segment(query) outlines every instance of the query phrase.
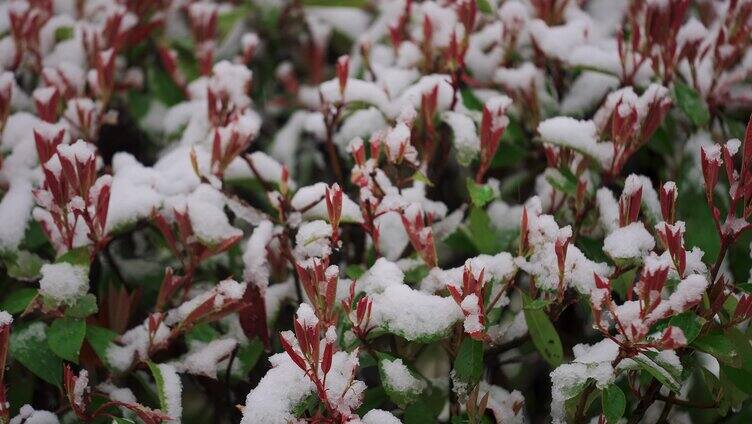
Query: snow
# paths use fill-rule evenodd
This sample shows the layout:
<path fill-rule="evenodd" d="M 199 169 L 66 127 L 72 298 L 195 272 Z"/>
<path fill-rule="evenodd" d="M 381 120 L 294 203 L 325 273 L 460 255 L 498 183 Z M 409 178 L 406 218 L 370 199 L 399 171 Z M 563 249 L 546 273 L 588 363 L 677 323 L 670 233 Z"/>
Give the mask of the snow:
<path fill-rule="evenodd" d="M 296 315 L 296 320 L 305 328 L 312 328 L 316 326 L 319 322 L 319 320 L 315 313 L 313 309 L 309 304 L 305 303 L 301 303 L 298 308 Z"/>
<path fill-rule="evenodd" d="M 617 229 L 619 224 L 619 206 L 610 189 L 603 187 L 596 192 L 596 202 L 600 215 L 600 221 L 605 230 L 610 233 Z"/>
<path fill-rule="evenodd" d="M 593 121 L 587 120 L 579 120 L 567 117 L 556 117 L 545 120 L 539 124 L 537 130 L 543 141 L 549 143 L 559 146 L 573 149 L 589 156 L 595 159 L 601 167 L 607 167 L 610 162 L 612 153 L 610 143 L 598 143 L 597 129 Z"/>
<path fill-rule="evenodd" d="M 594 380 L 597 387 L 602 389 L 614 380 L 614 370 L 611 364 L 617 357 L 619 348 L 615 342 L 609 339 L 605 339 L 591 346 L 580 344 L 576 345 L 573 349 L 574 359 L 572 363 L 562 364 L 551 372 L 552 392 L 551 414 L 553 422 L 559 424 L 565 423 L 565 401 L 577 394 L 573 389 L 590 379 Z"/>
<path fill-rule="evenodd" d="M 543 77 L 540 71 L 531 62 L 526 62 L 516 68 L 505 68 L 501 67 L 496 70 L 494 76 L 494 81 L 506 89 L 514 92 L 519 91 L 523 93 L 529 93 L 533 90 L 537 90 L 538 86 L 543 83 Z"/>
<path fill-rule="evenodd" d="M 379 409 L 372 409 L 365 414 L 361 419 L 362 424 L 401 424 L 402 422 L 396 417 L 391 413 L 387 411 Z"/>
<path fill-rule="evenodd" d="M 580 293 L 589 294 L 594 285 L 593 274 L 604 275 L 610 274 L 611 270 L 607 264 L 591 261 L 575 245 L 569 245 L 566 254 L 564 269 L 564 283 L 569 287 L 576 288 Z M 536 284 L 538 288 L 545 290 L 557 290 L 559 283 L 559 272 L 554 242 L 547 241 L 537 248 L 529 259 L 517 258 L 516 263 L 524 271 L 536 277 Z"/>
<path fill-rule="evenodd" d="M 448 124 L 452 130 L 454 135 L 453 140 L 454 146 L 458 154 L 457 159 L 463 166 L 468 166 L 471 162 L 478 154 L 480 150 L 480 142 L 475 125 L 472 119 L 466 115 L 461 113 L 447 111 L 442 114 L 442 120 Z"/>
<path fill-rule="evenodd" d="M 174 423 L 180 423 L 181 421 L 183 407 L 182 406 L 182 384 L 174 366 L 169 364 L 160 364 L 156 366 L 159 368 L 163 380 L 164 400 L 167 411 L 162 411 L 172 418 L 167 422 Z"/>
<path fill-rule="evenodd" d="M 21 407 L 18 415 L 14 417 L 10 420 L 10 424 L 59 424 L 59 420 L 55 414 L 51 412 L 43 410 L 36 410 L 30 405 L 26 404 Z"/>
<path fill-rule="evenodd" d="M 392 285 L 401 284 L 404 278 L 404 274 L 397 264 L 384 258 L 379 258 L 370 269 L 359 278 L 357 282 L 357 290 L 370 294 L 382 293 L 387 288 Z"/>
<path fill-rule="evenodd" d="M 322 220 L 307 222 L 301 225 L 295 237 L 295 249 L 294 253 L 299 260 L 303 260 L 309 258 L 325 258 L 331 254 L 330 238 L 332 235 L 332 227 L 326 222 Z"/>
<path fill-rule="evenodd" d="M 484 272 L 484 279 L 486 282 L 491 281 L 503 282 L 510 278 L 515 272 L 517 268 L 511 255 L 506 252 L 501 252 L 494 256 L 483 254 L 477 256 L 466 260 L 465 265 L 446 270 L 435 268 L 431 269 L 428 274 L 420 283 L 420 289 L 425 292 L 434 293 L 445 289 L 447 285 L 451 285 L 460 288 L 462 283 L 462 277 L 465 266 L 469 266 L 473 271 L 474 275 L 478 276 L 482 269 Z"/>
<path fill-rule="evenodd" d="M 48 264 L 42 265 L 41 272 L 42 277 L 39 282 L 40 286 L 39 293 L 59 303 L 64 303 L 71 304 L 87 293 L 89 287 L 88 274 L 88 268 L 71 264 L 63 261 L 62 263 Z"/>
<path fill-rule="evenodd" d="M 113 167 L 114 175 L 111 188 L 110 202 L 114 207 L 108 208 L 107 225 L 108 231 L 133 223 L 140 219 L 148 217 L 154 209 L 160 207 L 162 200 L 162 196 L 155 188 L 160 175 L 151 168 L 142 166 L 131 154 L 121 152 L 114 155 L 113 160 Z"/>
<path fill-rule="evenodd" d="M 237 345 L 237 340 L 230 338 L 217 339 L 190 351 L 180 362 L 177 366 L 178 371 L 185 372 L 196 375 L 202 375 L 211 378 L 217 379 L 217 368 L 219 363 L 230 355 Z"/>
<path fill-rule="evenodd" d="M 538 48 L 548 57 L 563 61 L 567 60 L 570 53 L 577 47 L 586 43 L 590 29 L 589 21 L 583 20 L 576 20 L 563 25 L 551 27 L 541 20 L 536 19 L 530 22 L 528 26 L 531 36 Z"/>
<path fill-rule="evenodd" d="M 304 373 L 290 358 L 286 353 L 279 353 L 268 358 L 272 367 L 261 380 L 255 388 L 251 390 L 247 396 L 241 424 L 254 424 L 258 423 L 279 424 L 286 424 L 295 420 L 292 411 L 294 407 L 305 399 L 315 388 L 313 383 L 308 379 Z"/>
<path fill-rule="evenodd" d="M 481 398 L 487 393 L 489 394 L 487 408 L 491 410 L 498 423 L 511 424 L 522 424 L 526 422 L 522 406 L 524 403 L 524 399 L 521 393 L 516 390 L 510 392 L 499 386 L 489 384 L 482 381 L 479 384 L 479 398 Z"/>
<path fill-rule="evenodd" d="M 418 394 L 424 390 L 427 386 L 426 382 L 420 379 L 416 378 L 403 362 L 402 359 L 385 359 L 380 361 L 381 368 L 383 371 L 385 378 L 384 384 L 396 391 L 406 393 Z"/>
<path fill-rule="evenodd" d="M 84 396 L 89 390 L 88 389 L 89 382 L 88 373 L 84 368 L 80 373 L 74 385 L 73 390 L 73 403 L 78 407 L 84 409 L 85 407 L 83 402 Z"/>
<path fill-rule="evenodd" d="M 290 203 L 293 208 L 300 211 L 304 211 L 301 216 L 305 219 L 328 219 L 328 215 L 325 198 L 327 189 L 330 187 L 322 182 L 299 188 L 291 199 Z M 341 216 L 342 222 L 362 222 L 362 216 L 359 206 L 343 192 L 342 201 L 342 209 Z"/>
<path fill-rule="evenodd" d="M 13 323 L 13 318 L 11 314 L 4 310 L 0 310 L 0 327 L 8 326 Z"/>
<path fill-rule="evenodd" d="M 273 224 L 267 220 L 263 220 L 256 228 L 253 232 L 247 243 L 245 251 L 243 254 L 244 270 L 244 281 L 251 282 L 262 287 L 268 287 L 270 272 L 266 249 L 272 238 Z"/>
<path fill-rule="evenodd" d="M 373 305 L 371 322 L 389 331 L 399 335 L 410 341 L 446 334 L 452 327 L 454 323 L 465 318 L 453 299 L 429 294 L 415 290 L 404 284 L 396 284 L 388 287 L 381 293 L 372 295 Z"/>
<path fill-rule="evenodd" d="M 0 222 L 4 223 L 0 227 L 0 251 L 5 250 L 12 250 L 16 248 L 23 239 L 25 234 L 30 213 L 34 203 L 33 200 L 31 182 L 25 178 L 15 178 L 10 184 L 9 188 L 0 201 Z"/>
<path fill-rule="evenodd" d="M 709 33 L 705 26 L 695 17 L 690 17 L 684 25 L 682 26 L 677 34 L 676 39 L 677 45 L 680 49 L 689 43 L 700 42 L 706 38 Z"/>
<path fill-rule="evenodd" d="M 604 251 L 611 257 L 615 259 L 629 259 L 640 258 L 655 247 L 655 240 L 651 234 L 646 230 L 644 224 L 640 222 L 634 222 L 625 227 L 619 228 L 610 233 L 604 240 Z"/>
<path fill-rule="evenodd" d="M 107 348 L 106 359 L 109 365 L 115 369 L 121 371 L 125 371 L 130 367 L 134 360 L 144 360 L 148 359 L 149 348 L 153 345 L 159 345 L 167 340 L 171 330 L 163 323 L 160 324 L 156 331 L 152 340 L 150 340 L 148 328 L 148 319 L 143 323 L 129 330 L 121 336 L 117 342 L 112 344 Z"/>

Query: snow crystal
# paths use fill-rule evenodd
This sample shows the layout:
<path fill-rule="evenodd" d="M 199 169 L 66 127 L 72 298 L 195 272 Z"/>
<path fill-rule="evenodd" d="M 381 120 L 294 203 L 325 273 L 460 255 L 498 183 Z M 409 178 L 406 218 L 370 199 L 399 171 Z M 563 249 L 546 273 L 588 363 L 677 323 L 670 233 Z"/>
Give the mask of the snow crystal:
<path fill-rule="evenodd" d="M 243 257 L 244 267 L 244 280 L 247 282 L 252 282 L 262 287 L 268 287 L 270 271 L 267 256 L 266 248 L 272 238 L 273 224 L 267 220 L 263 220 L 257 227 L 249 238 Z"/>
<path fill-rule="evenodd" d="M 159 364 L 158 366 L 163 380 L 164 398 L 167 411 L 162 411 L 172 418 L 167 422 L 174 423 L 180 423 L 182 415 L 182 384 L 174 366 L 167 364 Z"/>
<path fill-rule="evenodd" d="M 378 258 L 367 272 L 363 274 L 357 282 L 357 290 L 370 294 L 382 293 L 388 287 L 397 284 L 401 284 L 404 278 L 404 274 L 397 264 L 384 258 Z"/>
<path fill-rule="evenodd" d="M 612 232 L 618 229 L 619 219 L 619 208 L 618 203 L 610 189 L 603 187 L 596 192 L 596 202 L 600 215 L 600 220 L 601 224 L 607 232 Z"/>
<path fill-rule="evenodd" d="M 230 355 L 237 345 L 237 340 L 230 338 L 213 340 L 207 344 L 191 350 L 191 352 L 183 358 L 178 367 L 179 371 L 197 375 L 201 375 L 212 378 L 216 378 L 218 363 Z"/>
<path fill-rule="evenodd" d="M 19 414 L 11 419 L 9 424 L 59 424 L 59 420 L 55 414 L 51 412 L 43 410 L 36 410 L 30 405 L 26 404 L 19 409 Z"/>
<path fill-rule="evenodd" d="M 491 410 L 498 423 L 511 424 L 523 424 L 525 421 L 525 417 L 522 411 L 521 405 L 524 404 L 524 399 L 521 393 L 516 390 L 509 392 L 501 387 L 495 385 L 491 385 L 482 381 L 479 386 L 479 396 L 482 397 L 485 393 L 489 393 L 487 408 Z"/>
<path fill-rule="evenodd" d="M 453 139 L 454 145 L 458 155 L 457 158 L 460 163 L 466 166 L 475 158 L 480 150 L 480 142 L 475 125 L 472 119 L 466 115 L 455 112 L 447 111 L 442 114 L 442 120 L 448 124 L 452 130 L 454 135 Z"/>
<path fill-rule="evenodd" d="M 598 388 L 602 388 L 611 383 L 614 377 L 614 370 L 611 364 L 618 355 L 619 347 L 615 342 L 609 339 L 605 339 L 591 346 L 580 344 L 572 348 L 575 358 L 572 363 L 561 365 L 551 372 L 552 392 L 551 414 L 554 423 L 561 424 L 565 423 L 565 401 L 578 393 L 572 389 L 584 383 L 589 379 L 593 379 Z"/>
<path fill-rule="evenodd" d="M 258 423 L 279 424 L 286 424 L 296 420 L 291 410 L 301 402 L 314 390 L 314 386 L 304 373 L 290 358 L 286 353 L 279 353 L 268 358 L 272 367 L 261 380 L 258 385 L 247 395 L 241 424 L 254 424 Z"/>
<path fill-rule="evenodd" d="M 12 324 L 13 320 L 13 318 L 11 314 L 6 311 L 2 310 L 0 310 L 0 327 L 5 326 Z"/>
<path fill-rule="evenodd" d="M 373 301 L 372 322 L 409 340 L 414 340 L 424 337 L 431 337 L 445 333 L 450 330 L 454 323 L 465 317 L 453 299 L 429 294 L 415 290 L 404 284 L 396 284 L 386 287 L 382 293 L 371 295 Z"/>
<path fill-rule="evenodd" d="M 41 271 L 42 278 L 39 282 L 40 286 L 40 293 L 54 300 L 59 303 L 71 303 L 80 297 L 86 294 L 88 290 L 88 268 L 63 262 L 54 264 L 46 264 L 42 266 Z"/>
<path fill-rule="evenodd" d="M 222 209 L 226 203 L 224 195 L 216 189 L 207 184 L 201 184 L 192 194 L 188 196 L 186 203 L 188 215 L 189 215 L 194 232 L 201 241 L 208 244 L 217 244 L 227 239 L 242 235 L 242 231 L 230 225 L 226 214 Z"/>
<path fill-rule="evenodd" d="M 607 167 L 610 161 L 612 153 L 610 143 L 598 143 L 597 129 L 593 121 L 587 120 L 577 120 L 573 118 L 565 117 L 556 117 L 545 120 L 539 124 L 537 130 L 543 141 L 556 145 L 573 149 L 589 156 L 597 160 L 602 167 Z"/>
<path fill-rule="evenodd" d="M 317 220 L 302 224 L 296 234 L 295 243 L 295 254 L 298 259 L 315 258 L 322 258 L 327 257 L 331 253 L 330 238 L 332 235 L 332 227 L 325 221 L 321 220 Z"/>
<path fill-rule="evenodd" d="M 360 419 L 363 424 L 401 424 L 402 422 L 390 412 L 384 410 L 378 409 L 373 409 L 368 412 Z"/>
<path fill-rule="evenodd" d="M 4 223 L 0 227 L 0 250 L 11 249 L 15 249 L 24 237 L 28 221 L 33 205 L 32 187 L 30 181 L 24 178 L 15 178 L 10 184 L 9 188 L 0 201 L 0 222 Z"/>
<path fill-rule="evenodd" d="M 619 228 L 610 233 L 604 240 L 604 251 L 611 257 L 615 259 L 625 259 L 640 258 L 655 247 L 655 240 L 651 234 L 646 230 L 644 224 L 640 222 L 634 222 L 625 227 Z"/>
<path fill-rule="evenodd" d="M 427 387 L 426 382 L 420 379 L 416 378 L 403 362 L 402 359 L 395 359 L 393 360 L 385 359 L 381 361 L 381 367 L 384 373 L 385 379 L 384 384 L 399 392 L 418 393 L 422 392 Z"/>
<path fill-rule="evenodd" d="M 322 182 L 312 185 L 299 188 L 291 200 L 291 206 L 297 210 L 303 211 L 302 215 L 304 219 L 328 219 L 328 215 L 325 197 L 328 185 Z M 343 222 L 362 222 L 362 217 L 359 206 L 346 195 L 348 194 L 343 193 L 342 200 L 342 205 L 341 218 Z"/>

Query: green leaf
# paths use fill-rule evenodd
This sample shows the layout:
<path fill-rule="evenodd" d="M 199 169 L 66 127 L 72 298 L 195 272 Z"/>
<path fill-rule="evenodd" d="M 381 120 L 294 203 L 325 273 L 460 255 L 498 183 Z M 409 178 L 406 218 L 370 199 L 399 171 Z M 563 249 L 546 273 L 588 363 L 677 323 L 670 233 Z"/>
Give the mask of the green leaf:
<path fill-rule="evenodd" d="M 115 424 L 135 424 L 135 421 L 128 419 L 114 416 L 113 418 L 112 416 L 112 423 Z"/>
<path fill-rule="evenodd" d="M 60 386 L 62 378 L 62 360 L 54 354 L 47 344 L 46 335 L 47 328 L 45 324 L 41 322 L 35 322 L 25 326 L 17 326 L 11 334 L 9 351 L 11 356 L 40 378 L 45 381 L 53 385 Z"/>
<path fill-rule="evenodd" d="M 561 172 L 561 171 L 557 173 L 559 175 L 553 174 L 546 175 L 546 179 L 556 190 L 569 195 L 575 196 L 577 192 L 578 182 L 577 177 L 570 172 Z"/>
<path fill-rule="evenodd" d="M 523 306 L 524 309 L 531 310 L 542 310 L 552 303 L 550 300 L 538 299 L 536 299 Z"/>
<path fill-rule="evenodd" d="M 688 344 L 692 343 L 699 334 L 702 327 L 705 321 L 704 319 L 698 316 L 693 311 L 688 311 L 681 314 L 674 316 L 669 320 L 668 325 L 675 326 L 683 330 L 683 332 Z"/>
<path fill-rule="evenodd" d="M 264 349 L 263 343 L 258 338 L 254 338 L 247 343 L 244 343 L 239 346 L 236 359 L 240 364 L 240 369 L 239 374 L 244 377 L 253 369 L 260 359 Z"/>
<path fill-rule="evenodd" d="M 148 360 L 147 364 L 154 378 L 161 410 L 166 411 L 168 410 L 168 406 L 165 391 L 165 384 L 163 375 L 161 370 L 158 365 Z"/>
<path fill-rule="evenodd" d="M 297 418 L 301 417 L 307 413 L 314 413 L 318 404 L 319 404 L 319 399 L 315 393 L 311 393 L 311 394 L 307 396 L 301 401 L 292 408 L 291 413 Z"/>
<path fill-rule="evenodd" d="M 744 369 L 738 368 L 734 368 L 721 364 L 720 368 L 722 373 L 732 382 L 734 386 L 743 392 L 747 394 L 752 394 L 752 373 Z"/>
<path fill-rule="evenodd" d="M 424 183 L 425 184 L 430 187 L 433 187 L 434 185 L 430 180 L 422 171 L 418 170 L 413 176 L 413 180 Z"/>
<path fill-rule="evenodd" d="M 460 88 L 460 93 L 463 104 L 467 109 L 477 111 L 482 111 L 484 106 L 482 101 L 479 99 L 477 97 L 471 89 L 466 87 Z"/>
<path fill-rule="evenodd" d="M 221 13 L 218 17 L 217 27 L 220 35 L 220 39 L 224 39 L 239 21 L 250 13 L 250 7 L 247 5 L 240 5 L 224 13 Z"/>
<path fill-rule="evenodd" d="M 38 290 L 33 288 L 22 288 L 12 292 L 6 297 L 5 297 L 0 305 L 0 309 L 4 310 L 11 314 L 16 314 L 24 311 L 37 294 Z"/>
<path fill-rule="evenodd" d="M 346 276 L 351 279 L 355 280 L 361 277 L 366 271 L 365 267 L 360 264 L 351 264 L 346 267 L 345 272 Z"/>
<path fill-rule="evenodd" d="M 77 318 L 85 318 L 98 312 L 97 297 L 91 293 L 87 293 L 86 295 L 77 299 L 75 303 L 68 308 L 65 312 L 66 316 Z"/>
<path fill-rule="evenodd" d="M 93 325 L 87 325 L 86 330 L 86 340 L 103 363 L 109 365 L 107 357 L 107 350 L 111 344 L 118 336 L 118 334 L 106 328 Z"/>
<path fill-rule="evenodd" d="M 56 263 L 60 263 L 65 262 L 74 265 L 87 267 L 88 268 L 90 264 L 90 253 L 87 247 L 78 247 L 80 248 L 75 248 L 68 251 L 63 254 L 56 259 Z"/>
<path fill-rule="evenodd" d="M 495 254 L 501 251 L 508 244 L 509 240 L 505 240 L 491 225 L 490 219 L 485 210 L 474 206 L 470 211 L 468 231 L 468 237 L 479 253 L 491 254 Z"/>
<path fill-rule="evenodd" d="M 403 418 L 404 424 L 422 424 L 436 422 L 436 416 L 426 402 L 422 401 L 419 401 L 412 404 L 406 408 Z"/>
<path fill-rule="evenodd" d="M 487 15 L 492 15 L 493 13 L 493 9 L 491 5 L 488 1 L 489 0 L 477 0 L 477 1 L 478 10 Z"/>
<path fill-rule="evenodd" d="M 541 355 L 552 367 L 556 367 L 562 362 L 563 356 L 563 350 L 559 336 L 556 330 L 545 311 L 541 309 L 529 309 L 526 305 L 530 305 L 533 301 L 526 293 L 522 292 L 523 306 L 523 310 L 529 333 L 534 344 Z"/>
<path fill-rule="evenodd" d="M 752 372 L 752 346 L 750 343 L 750 335 L 742 332 L 737 327 L 732 327 L 725 332 L 726 336 L 730 339 L 734 346 L 740 360 L 742 367 L 748 371 Z"/>
<path fill-rule="evenodd" d="M 154 66 L 147 68 L 147 80 L 149 89 L 153 96 L 167 106 L 172 106 L 178 103 L 184 99 L 183 93 L 181 90 L 170 77 L 162 68 L 161 66 Z"/>
<path fill-rule="evenodd" d="M 640 367 L 642 369 L 646 371 L 664 385 L 673 391 L 678 393 L 681 387 L 677 370 L 668 367 L 656 361 L 657 353 L 648 351 L 637 355 L 632 358 Z"/>
<path fill-rule="evenodd" d="M 203 323 L 195 326 L 189 331 L 187 332 L 185 337 L 187 343 L 195 341 L 206 343 L 208 343 L 215 339 L 219 338 L 222 335 L 208 323 Z"/>
<path fill-rule="evenodd" d="M 479 382 L 483 372 L 483 344 L 479 341 L 466 336 L 462 342 L 455 358 L 453 368 L 459 380 L 468 384 L 468 388 L 472 388 Z"/>
<path fill-rule="evenodd" d="M 80 318 L 74 318 L 65 317 L 54 320 L 49 329 L 47 335 L 47 342 L 51 350 L 61 358 L 78 364 L 78 358 L 80 353 L 80 349 L 86 334 L 86 324 L 84 320 Z"/>
<path fill-rule="evenodd" d="M 626 397 L 620 388 L 614 384 L 611 384 L 603 389 L 601 398 L 602 402 L 602 410 L 609 424 L 615 424 L 624 414 L 626 407 Z"/>
<path fill-rule="evenodd" d="M 706 104 L 703 98 L 691 87 L 678 81 L 674 81 L 674 91 L 677 103 L 682 110 L 696 126 L 704 126 L 710 121 L 710 115 Z"/>
<path fill-rule="evenodd" d="M 42 258 L 35 254 L 24 250 L 20 250 L 3 256 L 3 261 L 6 267 L 8 276 L 17 280 L 26 281 L 32 281 L 37 279 L 41 276 L 40 271 L 42 266 L 45 262 Z"/>
<path fill-rule="evenodd" d="M 54 37 L 56 43 L 67 40 L 72 38 L 74 34 L 73 26 L 61 26 L 56 28 L 54 32 Z"/>
<path fill-rule="evenodd" d="M 377 408 L 389 399 L 383 387 L 379 386 L 370 388 L 366 389 L 364 394 L 363 401 L 360 406 L 357 410 L 358 415 L 363 416 L 369 411 Z"/>
<path fill-rule="evenodd" d="M 488 203 L 494 199 L 495 195 L 493 190 L 490 186 L 483 184 L 478 184 L 470 178 L 467 178 L 466 182 L 466 186 L 468 190 L 471 200 L 474 206 L 478 208 L 482 208 Z"/>
<path fill-rule="evenodd" d="M 713 332 L 697 338 L 691 345 L 697 349 L 709 354 L 713 356 L 720 361 L 728 364 L 732 363 L 735 352 L 734 346 L 730 339 L 726 337 L 723 333 L 717 332 Z"/>

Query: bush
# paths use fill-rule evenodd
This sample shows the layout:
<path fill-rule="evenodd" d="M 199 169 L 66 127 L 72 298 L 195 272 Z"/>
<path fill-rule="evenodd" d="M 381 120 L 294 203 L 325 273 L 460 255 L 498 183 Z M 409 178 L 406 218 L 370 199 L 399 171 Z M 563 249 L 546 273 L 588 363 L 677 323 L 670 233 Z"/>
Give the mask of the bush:
<path fill-rule="evenodd" d="M 749 217 L 752 213 L 752 123 L 744 128 L 751 109 L 752 2 L 694 0 L 475 0 L 125 1 L 12 0 L 0 5 L 0 287 L 0 423 L 134 422 L 349 423 L 739 423 L 752 421 L 752 351 Z"/>

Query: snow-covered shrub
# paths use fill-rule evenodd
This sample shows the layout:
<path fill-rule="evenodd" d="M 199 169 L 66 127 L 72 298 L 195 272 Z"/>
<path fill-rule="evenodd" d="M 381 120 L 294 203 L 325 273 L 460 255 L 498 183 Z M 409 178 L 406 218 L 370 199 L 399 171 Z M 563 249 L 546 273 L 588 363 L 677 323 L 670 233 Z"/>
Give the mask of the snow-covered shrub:
<path fill-rule="evenodd" d="M 325 423 L 673 423 L 748 422 L 752 421 L 751 268 L 752 124 L 745 126 L 752 108 L 752 0 L 244 0 L 6 0 L 0 12 L 0 423 L 138 422 Z"/>

